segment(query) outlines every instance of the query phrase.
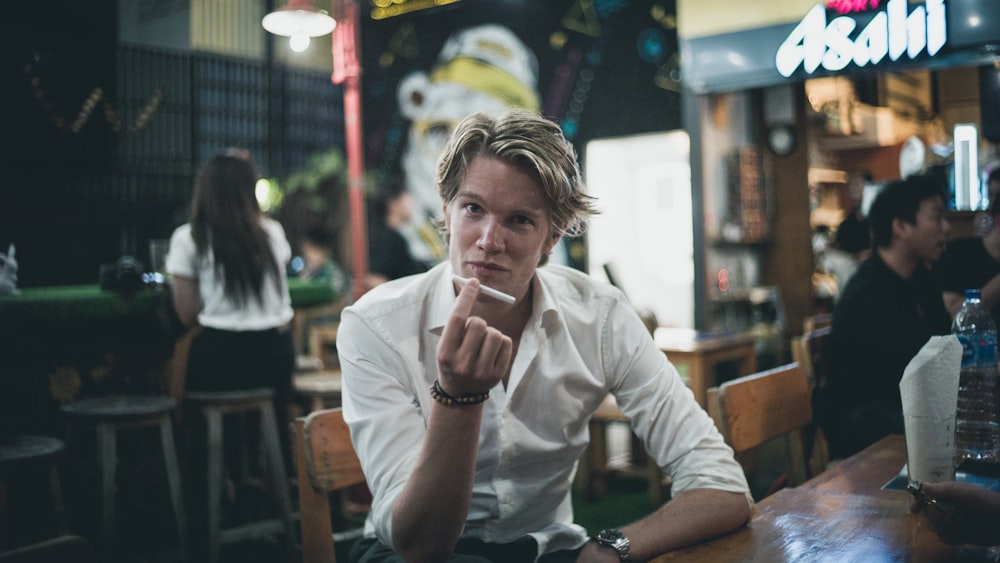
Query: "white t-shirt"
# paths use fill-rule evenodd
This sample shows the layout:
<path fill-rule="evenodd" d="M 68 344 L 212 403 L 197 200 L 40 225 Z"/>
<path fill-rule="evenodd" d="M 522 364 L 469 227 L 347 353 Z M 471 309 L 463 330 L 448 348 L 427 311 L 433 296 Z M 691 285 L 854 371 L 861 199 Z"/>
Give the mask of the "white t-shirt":
<path fill-rule="evenodd" d="M 293 315 L 285 270 L 285 266 L 291 258 L 291 249 L 280 223 L 267 217 L 262 217 L 261 222 L 269 237 L 272 251 L 278 263 L 280 278 L 276 283 L 273 276 L 266 274 L 262 292 L 262 303 L 251 295 L 242 306 L 225 294 L 223 280 L 216 275 L 211 249 L 204 258 L 198 256 L 189 223 L 176 228 L 171 238 L 169 251 L 166 260 L 166 269 L 169 274 L 197 280 L 203 307 L 198 316 L 201 326 L 232 331 L 264 330 L 284 325 L 292 319 Z"/>
<path fill-rule="evenodd" d="M 707 413 L 699 406 L 621 291 L 562 265 L 539 268 L 534 281 L 534 310 L 523 332 L 506 388 L 500 383 L 492 389 L 483 414 L 471 504 L 462 536 L 502 543 L 530 535 L 539 543 L 539 554 L 578 547 L 587 540 L 586 531 L 572 521 L 571 486 L 577 463 L 589 443 L 588 422 L 602 400 L 610 391 L 652 457 L 673 479 L 673 493 L 704 487 L 742 493 L 752 502 L 744 474 Z M 337 344 L 343 375 L 343 410 L 357 452 L 374 497 L 365 532 L 392 546 L 391 513 L 417 459 L 433 400 L 428 389 L 437 377 L 436 347 L 456 299 L 449 263 L 443 262 L 425 274 L 403 278 L 376 287 L 343 311 Z"/>

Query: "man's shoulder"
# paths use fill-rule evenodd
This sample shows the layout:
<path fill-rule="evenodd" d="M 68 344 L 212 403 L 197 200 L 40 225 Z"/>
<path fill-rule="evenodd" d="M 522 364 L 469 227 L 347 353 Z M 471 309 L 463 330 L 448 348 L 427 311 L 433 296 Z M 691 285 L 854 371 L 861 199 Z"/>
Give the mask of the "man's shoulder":
<path fill-rule="evenodd" d="M 537 274 L 542 281 L 553 293 L 556 298 L 585 301 L 604 298 L 619 299 L 624 297 L 621 291 L 610 284 L 596 279 L 584 272 L 570 267 L 560 265 L 550 264 L 538 269 Z"/>
<path fill-rule="evenodd" d="M 172 233 L 171 238 L 191 237 L 192 227 L 191 223 L 185 223 L 176 227 Z"/>
<path fill-rule="evenodd" d="M 853 309 L 857 307 L 867 307 L 867 303 L 873 300 L 879 300 L 896 290 L 900 279 L 874 254 L 862 262 L 851 276 L 837 300 L 837 309 Z"/>

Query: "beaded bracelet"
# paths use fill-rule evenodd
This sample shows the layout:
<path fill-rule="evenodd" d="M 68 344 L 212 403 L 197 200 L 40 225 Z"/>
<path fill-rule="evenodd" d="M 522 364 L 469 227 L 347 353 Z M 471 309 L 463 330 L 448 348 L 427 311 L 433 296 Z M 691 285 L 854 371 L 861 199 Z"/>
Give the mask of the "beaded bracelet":
<path fill-rule="evenodd" d="M 489 390 L 479 393 L 464 393 L 456 397 L 448 394 L 441 387 L 436 379 L 430 389 L 430 393 L 433 399 L 438 402 L 447 406 L 451 406 L 455 405 L 462 406 L 469 406 L 479 404 L 488 400 L 490 394 Z"/>

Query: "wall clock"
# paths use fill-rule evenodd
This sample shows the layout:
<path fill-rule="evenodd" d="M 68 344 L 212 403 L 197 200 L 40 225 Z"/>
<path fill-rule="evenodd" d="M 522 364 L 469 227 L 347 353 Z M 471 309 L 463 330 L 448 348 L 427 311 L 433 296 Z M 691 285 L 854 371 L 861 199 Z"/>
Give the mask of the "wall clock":
<path fill-rule="evenodd" d="M 776 125 L 771 127 L 768 132 L 768 144 L 773 153 L 779 156 L 785 156 L 791 153 L 795 149 L 796 141 L 794 127 L 788 123 L 781 125 Z"/>

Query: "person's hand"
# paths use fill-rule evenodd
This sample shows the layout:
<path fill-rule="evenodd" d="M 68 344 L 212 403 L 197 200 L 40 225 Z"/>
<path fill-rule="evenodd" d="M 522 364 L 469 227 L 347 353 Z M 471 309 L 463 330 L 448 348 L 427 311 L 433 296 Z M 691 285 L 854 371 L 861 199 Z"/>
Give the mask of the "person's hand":
<path fill-rule="evenodd" d="M 989 545 L 1000 544 L 1000 493 L 970 483 L 948 482 L 924 483 L 923 491 L 927 496 L 954 509 L 956 514 L 952 515 L 932 504 L 928 505 L 915 500 L 911 504 L 910 512 L 921 513 L 943 542 L 951 544 L 966 544 Z"/>
<path fill-rule="evenodd" d="M 480 290 L 478 279 L 471 279 L 463 287 L 458 296 L 450 317 L 445 326 L 437 350 L 437 358 L 440 386 L 444 392 L 454 397 L 471 393 L 481 393 L 491 390 L 506 374 L 511 360 L 513 344 L 511 338 L 492 327 L 488 326 L 485 320 L 471 314 Z"/>

